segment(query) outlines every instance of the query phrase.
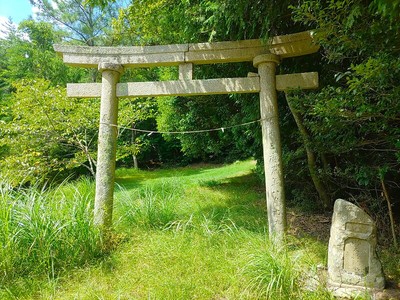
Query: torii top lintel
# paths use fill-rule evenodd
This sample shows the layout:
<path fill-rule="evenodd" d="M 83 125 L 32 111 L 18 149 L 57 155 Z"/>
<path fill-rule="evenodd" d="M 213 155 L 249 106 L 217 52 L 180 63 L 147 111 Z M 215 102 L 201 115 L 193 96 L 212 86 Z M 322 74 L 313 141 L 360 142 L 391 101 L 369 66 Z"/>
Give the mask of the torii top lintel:
<path fill-rule="evenodd" d="M 298 33 L 273 37 L 267 42 L 258 39 L 254 40 L 249 40 L 207 43 L 162 45 L 158 46 L 107 47 L 90 47 L 84 46 L 54 45 L 54 50 L 63 57 L 64 64 L 81 67 L 97 68 L 100 63 L 113 63 L 122 65 L 128 67 L 176 66 L 184 63 L 203 64 L 207 64 L 252 61 L 258 55 L 269 53 L 275 54 L 283 58 L 300 56 L 317 52 L 319 48 L 318 44 L 313 43 L 312 32 L 308 31 Z"/>

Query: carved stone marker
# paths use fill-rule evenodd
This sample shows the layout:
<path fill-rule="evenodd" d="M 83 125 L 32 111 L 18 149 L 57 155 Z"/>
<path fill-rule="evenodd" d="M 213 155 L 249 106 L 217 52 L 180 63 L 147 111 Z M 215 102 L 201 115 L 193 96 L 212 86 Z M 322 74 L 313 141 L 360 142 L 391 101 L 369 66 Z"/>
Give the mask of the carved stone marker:
<path fill-rule="evenodd" d="M 379 290 L 384 288 L 384 278 L 380 262 L 377 257 L 376 252 L 377 239 L 376 236 L 376 227 L 373 221 L 364 211 L 348 201 L 339 199 L 335 202 L 329 243 L 328 260 L 328 287 L 336 297 L 349 297 L 368 292 Z"/>

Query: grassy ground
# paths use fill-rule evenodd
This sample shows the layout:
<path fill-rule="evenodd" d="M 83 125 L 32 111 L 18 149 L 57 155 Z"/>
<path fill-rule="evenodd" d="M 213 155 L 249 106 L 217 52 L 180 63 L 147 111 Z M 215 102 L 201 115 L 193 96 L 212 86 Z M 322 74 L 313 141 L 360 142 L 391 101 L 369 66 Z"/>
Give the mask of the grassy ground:
<path fill-rule="evenodd" d="M 331 299 L 320 281 L 315 292 L 309 292 L 304 288 L 306 279 L 317 271 L 317 264 L 326 265 L 326 242 L 305 236 L 300 239 L 292 235 L 288 237 L 286 250 L 277 249 L 269 243 L 266 231 L 267 225 L 264 193 L 252 171 L 255 162 L 245 161 L 221 167 L 203 165 L 172 170 L 144 171 L 121 169 L 117 171 L 117 186 L 114 218 L 115 230 L 113 250 L 108 254 L 99 257 L 96 249 L 92 250 L 93 258 L 72 266 L 62 265 L 54 277 L 51 272 L 21 274 L 10 279 L 3 279 L 0 294 L 0 299 L 275 299 Z M 77 235 L 71 245 L 78 247 L 81 237 Z M 93 183 L 84 186 L 92 192 Z M 76 195 L 67 188 L 65 194 Z M 92 203 L 87 201 L 85 207 L 92 207 Z M 64 260 L 70 259 L 65 255 Z"/>

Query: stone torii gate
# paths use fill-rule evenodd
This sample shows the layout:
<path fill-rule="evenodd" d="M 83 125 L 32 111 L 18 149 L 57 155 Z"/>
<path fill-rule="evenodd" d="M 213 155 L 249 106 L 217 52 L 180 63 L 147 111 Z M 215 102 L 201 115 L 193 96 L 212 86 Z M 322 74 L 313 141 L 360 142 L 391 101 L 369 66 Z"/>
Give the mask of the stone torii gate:
<path fill-rule="evenodd" d="M 278 119 L 277 91 L 285 91 L 291 89 L 313 89 L 318 87 L 318 74 L 314 72 L 307 73 L 280 75 L 275 74 L 276 67 L 282 59 L 310 54 L 318 51 L 319 47 L 313 43 L 311 31 L 273 37 L 266 44 L 259 40 L 250 40 L 208 43 L 167 45 L 161 46 L 105 47 L 94 47 L 54 45 L 54 49 L 63 57 L 64 63 L 73 66 L 98 69 L 102 74 L 102 83 L 89 83 L 67 84 L 68 97 L 88 98 L 101 97 L 95 204 L 94 217 L 95 223 L 105 230 L 111 227 L 112 221 L 117 130 L 118 98 L 135 97 L 176 95 L 183 96 L 241 93 L 259 93 L 266 186 L 266 197 L 268 213 L 269 234 L 278 243 L 282 241 L 286 226 L 286 217 L 280 137 Z M 228 78 L 193 80 L 193 65 L 200 64 L 234 63 L 235 62 L 253 62 L 259 73 L 251 73 L 245 78 Z M 156 66 L 179 66 L 179 80 L 170 81 L 118 83 L 124 68 L 156 67 Z"/>

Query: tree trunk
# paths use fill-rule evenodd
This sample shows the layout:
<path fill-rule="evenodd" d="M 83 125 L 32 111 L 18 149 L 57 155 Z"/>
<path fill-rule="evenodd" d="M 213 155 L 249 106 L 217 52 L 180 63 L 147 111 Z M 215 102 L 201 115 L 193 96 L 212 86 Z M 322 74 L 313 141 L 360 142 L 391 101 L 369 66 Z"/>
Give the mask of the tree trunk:
<path fill-rule="evenodd" d="M 131 138 L 131 145 L 134 145 L 135 143 L 136 133 L 134 129 L 135 129 L 135 123 L 132 123 Z M 135 145 L 135 150 L 133 154 L 132 155 L 134 165 L 134 169 L 138 169 L 138 162 L 136 152 L 136 147 Z"/>
<path fill-rule="evenodd" d="M 134 169 L 138 169 L 138 163 L 137 156 L 136 155 L 132 155 L 133 159 L 134 167 Z"/>
<path fill-rule="evenodd" d="M 324 185 L 319 178 L 317 173 L 316 160 L 314 152 L 310 149 L 310 137 L 308 132 L 299 113 L 295 110 L 290 101 L 286 93 L 285 92 L 286 99 L 290 110 L 294 118 L 298 128 L 303 141 L 304 146 L 306 151 L 307 157 L 308 166 L 311 178 L 317 191 L 323 206 L 325 209 L 329 208 L 331 204 L 331 200 L 327 193 Z"/>
<path fill-rule="evenodd" d="M 396 237 L 395 224 L 393 215 L 392 206 L 386 186 L 384 182 L 384 180 L 382 177 L 381 181 L 384 197 L 386 199 L 389 213 L 389 216 L 392 234 L 393 239 L 393 243 L 396 249 L 398 248 L 397 238 Z"/>

